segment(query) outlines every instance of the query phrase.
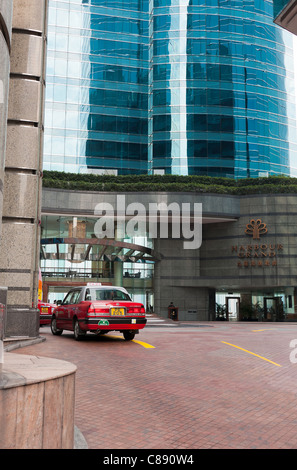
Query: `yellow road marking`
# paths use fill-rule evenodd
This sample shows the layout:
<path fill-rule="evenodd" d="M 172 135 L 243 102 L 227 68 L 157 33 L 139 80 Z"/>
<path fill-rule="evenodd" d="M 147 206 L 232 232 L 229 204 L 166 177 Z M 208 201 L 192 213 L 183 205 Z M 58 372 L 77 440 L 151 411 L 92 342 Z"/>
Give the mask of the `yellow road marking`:
<path fill-rule="evenodd" d="M 282 366 L 268 359 L 256 354 L 252 352 L 235 345 L 222 341 L 222 343 L 223 343 L 236 348 L 246 352 L 262 359 L 275 365 L 279 367 L 283 367 Z"/>
<path fill-rule="evenodd" d="M 256 332 L 261 331 L 259 332 L 264 331 L 272 331 L 275 329 L 259 329 L 257 330 L 253 330 L 251 331 Z"/>
<path fill-rule="evenodd" d="M 147 343 L 137 340 L 132 340 L 132 342 L 137 343 L 141 345 L 145 348 L 151 349 L 155 348 L 155 347 Z"/>
<path fill-rule="evenodd" d="M 155 347 L 147 343 L 137 340 L 132 340 L 130 341 L 141 345 L 145 348 L 150 349 L 154 349 Z M 124 340 L 124 338 L 120 336 L 112 335 L 106 335 L 105 337 L 121 339 L 122 340 Z"/>

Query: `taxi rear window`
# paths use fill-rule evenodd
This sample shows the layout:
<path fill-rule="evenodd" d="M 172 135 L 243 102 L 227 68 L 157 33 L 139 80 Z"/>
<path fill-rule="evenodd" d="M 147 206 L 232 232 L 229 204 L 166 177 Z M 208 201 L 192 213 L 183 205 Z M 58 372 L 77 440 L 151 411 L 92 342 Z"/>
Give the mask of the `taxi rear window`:
<path fill-rule="evenodd" d="M 100 289 L 90 288 L 86 290 L 86 300 L 93 300 L 91 301 L 100 300 L 109 300 L 130 301 L 131 299 L 128 294 L 120 290 L 114 289 Z"/>

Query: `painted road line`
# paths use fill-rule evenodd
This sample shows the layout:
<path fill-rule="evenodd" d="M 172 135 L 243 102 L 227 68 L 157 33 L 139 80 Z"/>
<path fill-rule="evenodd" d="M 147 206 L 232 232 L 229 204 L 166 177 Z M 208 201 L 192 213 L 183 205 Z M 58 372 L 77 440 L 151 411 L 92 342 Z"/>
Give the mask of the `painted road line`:
<path fill-rule="evenodd" d="M 155 347 L 147 343 L 137 340 L 132 340 L 132 342 L 142 345 L 145 348 L 150 349 L 154 349 Z"/>
<path fill-rule="evenodd" d="M 236 348 L 246 352 L 250 354 L 260 358 L 275 365 L 279 367 L 283 367 L 282 366 L 270 360 L 259 355 L 247 350 L 233 344 L 222 341 L 222 343 L 223 343 Z"/>
<path fill-rule="evenodd" d="M 267 331 L 275 331 L 275 329 L 258 329 L 256 330 L 252 330 L 252 332 L 257 332 L 260 331 L 258 332 Z"/>
<path fill-rule="evenodd" d="M 137 340 L 132 340 L 130 341 L 139 344 L 145 348 L 150 349 L 154 349 L 155 347 L 147 343 Z M 123 337 L 114 335 L 109 335 L 104 337 L 108 338 L 119 339 L 125 341 Z"/>

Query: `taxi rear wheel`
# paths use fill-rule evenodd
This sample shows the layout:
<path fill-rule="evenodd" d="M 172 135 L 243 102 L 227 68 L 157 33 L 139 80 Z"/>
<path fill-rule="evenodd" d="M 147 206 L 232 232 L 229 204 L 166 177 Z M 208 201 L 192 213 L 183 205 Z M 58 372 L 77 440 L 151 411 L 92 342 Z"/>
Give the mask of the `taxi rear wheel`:
<path fill-rule="evenodd" d="M 134 339 L 135 335 L 135 333 L 130 331 L 126 331 L 124 332 L 123 333 L 124 338 L 126 341 L 130 341 Z"/>
<path fill-rule="evenodd" d="M 51 331 L 53 335 L 60 335 L 64 332 L 63 331 L 62 329 L 58 329 L 57 326 L 56 317 L 52 317 L 51 322 Z"/>
<path fill-rule="evenodd" d="M 76 341 L 80 340 L 84 335 L 85 337 L 85 332 L 83 332 L 80 328 L 79 323 L 77 319 L 75 319 L 73 328 L 74 332 L 74 337 Z"/>

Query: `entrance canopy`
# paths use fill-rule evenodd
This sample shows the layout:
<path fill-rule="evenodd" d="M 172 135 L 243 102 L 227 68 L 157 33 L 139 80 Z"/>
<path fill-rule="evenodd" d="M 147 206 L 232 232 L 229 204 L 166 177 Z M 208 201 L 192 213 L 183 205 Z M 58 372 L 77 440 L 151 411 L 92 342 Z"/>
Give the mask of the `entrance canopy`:
<path fill-rule="evenodd" d="M 143 263 L 160 261 L 163 256 L 152 249 L 147 247 L 126 242 L 108 239 L 88 238 L 72 238 L 45 238 L 41 239 L 41 259 L 46 260 L 67 260 L 71 262 L 94 261 L 105 261 L 128 262 L 136 263 L 139 262 Z M 68 245 L 68 251 L 61 250 L 61 245 Z M 54 246 L 55 250 L 46 251 L 49 245 Z"/>

